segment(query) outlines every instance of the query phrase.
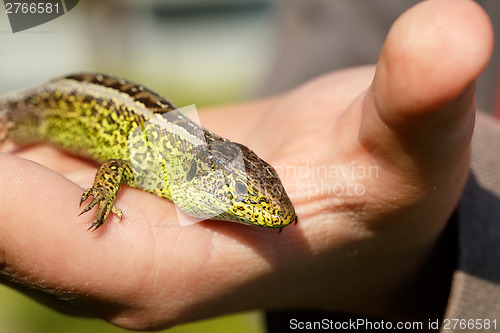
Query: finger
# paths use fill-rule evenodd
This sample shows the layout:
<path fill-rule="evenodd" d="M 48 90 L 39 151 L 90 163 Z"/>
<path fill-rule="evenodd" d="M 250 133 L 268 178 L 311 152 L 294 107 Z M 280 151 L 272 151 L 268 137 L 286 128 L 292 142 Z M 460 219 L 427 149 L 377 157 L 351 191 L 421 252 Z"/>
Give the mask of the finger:
<path fill-rule="evenodd" d="M 0 268 L 22 277 L 30 276 L 29 282 L 36 283 L 37 279 L 42 279 L 47 283 L 46 288 L 56 287 L 60 281 L 60 276 L 70 276 L 78 283 L 78 277 L 85 281 L 98 280 L 96 272 L 100 270 L 103 275 L 109 268 L 109 264 L 96 255 L 106 253 L 107 257 L 118 260 L 123 256 L 123 245 L 118 237 L 109 239 L 105 242 L 85 232 L 93 218 L 92 212 L 84 216 L 78 217 L 78 200 L 83 191 L 81 187 L 55 172 L 39 165 L 11 155 L 0 154 Z M 131 237 L 133 231 L 123 227 L 115 229 Z M 131 220 L 138 214 L 130 209 Z M 138 242 L 146 244 L 145 240 L 138 238 Z M 124 207 L 129 206 L 124 202 Z"/>
<path fill-rule="evenodd" d="M 96 164 L 89 160 L 78 158 L 52 146 L 46 145 L 34 145 L 36 146 L 22 147 L 17 149 L 19 150 L 12 152 L 19 156 L 45 166 L 59 173 L 65 173 L 76 170 L 96 168 Z"/>
<path fill-rule="evenodd" d="M 414 176 L 436 179 L 449 172 L 452 165 L 462 166 L 467 159 L 467 149 L 473 129 L 474 117 L 473 95 L 475 79 L 485 67 L 492 52 L 493 38 L 491 26 L 488 17 L 480 7 L 472 1 L 464 0 L 455 1 L 440 0 L 420 3 L 401 16 L 391 28 L 383 48 L 372 85 L 367 95 L 360 133 L 361 143 L 386 167 L 392 171 Z M 464 174 L 463 169 L 457 173 Z"/>

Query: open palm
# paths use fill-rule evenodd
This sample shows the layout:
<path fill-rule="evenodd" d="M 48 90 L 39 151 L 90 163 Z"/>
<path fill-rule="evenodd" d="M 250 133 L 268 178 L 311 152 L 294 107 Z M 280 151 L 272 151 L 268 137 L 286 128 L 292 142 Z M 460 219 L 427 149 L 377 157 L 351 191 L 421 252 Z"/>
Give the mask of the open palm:
<path fill-rule="evenodd" d="M 220 135 L 247 145 L 277 169 L 295 206 L 300 223 L 285 228 L 283 232 L 217 221 L 209 221 L 186 227 L 178 226 L 175 209 L 171 203 L 136 189 L 123 188 L 115 203 L 125 213 L 121 224 L 108 222 L 95 232 L 86 232 L 94 211 L 78 217 L 78 202 L 83 189 L 90 186 L 95 172 L 95 165 L 43 146 L 23 150 L 17 155 L 39 162 L 44 166 L 13 155 L 2 154 L 0 160 L 0 262 L 3 282 L 24 291 L 58 309 L 75 314 L 97 316 L 121 326 L 134 329 L 157 328 L 231 312 L 256 308 L 316 308 L 334 311 L 351 311 L 383 316 L 408 316 L 411 309 L 397 302 L 425 266 L 440 234 L 457 203 L 468 172 L 468 149 L 474 125 L 473 83 L 487 62 L 492 48 L 491 31 L 487 17 L 472 1 L 455 1 L 452 8 L 446 0 L 419 4 L 402 16 L 391 29 L 377 66 L 344 70 L 320 77 L 286 94 L 265 100 L 211 109 L 201 114 L 203 125 Z"/>

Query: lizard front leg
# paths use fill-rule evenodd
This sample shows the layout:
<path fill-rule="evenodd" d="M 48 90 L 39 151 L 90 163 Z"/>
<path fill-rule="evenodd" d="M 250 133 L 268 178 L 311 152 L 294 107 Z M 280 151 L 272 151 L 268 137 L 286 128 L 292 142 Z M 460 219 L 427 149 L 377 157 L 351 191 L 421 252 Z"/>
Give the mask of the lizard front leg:
<path fill-rule="evenodd" d="M 99 169 L 96 174 L 94 181 L 93 186 L 85 191 L 82 195 L 80 205 L 92 195 L 93 199 L 79 215 L 86 213 L 98 204 L 98 209 L 94 219 L 88 230 L 92 229 L 95 230 L 101 226 L 111 212 L 117 215 L 121 219 L 122 215 L 122 211 L 115 207 L 113 203 L 120 189 L 121 184 L 134 186 L 134 178 L 132 169 L 129 161 L 117 159 L 109 159 Z"/>

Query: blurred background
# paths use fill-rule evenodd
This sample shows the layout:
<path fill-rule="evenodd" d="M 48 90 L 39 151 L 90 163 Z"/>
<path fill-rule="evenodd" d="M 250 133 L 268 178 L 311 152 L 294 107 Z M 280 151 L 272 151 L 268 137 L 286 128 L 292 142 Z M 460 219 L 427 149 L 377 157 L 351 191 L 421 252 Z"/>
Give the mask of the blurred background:
<path fill-rule="evenodd" d="M 272 25 L 270 0 L 222 1 L 218 0 L 198 1 L 188 0 L 156 1 L 113 0 L 109 1 L 81 0 L 77 6 L 65 15 L 43 25 L 14 34 L 10 30 L 6 15 L 3 10 L 0 17 L 0 92 L 17 89 L 61 75 L 77 71 L 98 71 L 116 75 L 141 83 L 164 94 L 179 106 L 189 104 L 205 105 L 239 100 L 248 97 L 269 65 Z"/>
<path fill-rule="evenodd" d="M 143 84 L 165 96 L 179 107 L 194 104 L 198 107 L 235 102 L 284 91 L 325 72 L 345 67 L 375 63 L 386 34 L 394 20 L 405 10 L 419 1 L 381 0 L 373 1 L 351 0 L 140 0 L 80 0 L 77 6 L 66 14 L 50 22 L 22 32 L 12 33 L 4 8 L 0 4 L 0 93 L 24 88 L 68 73 L 86 71 L 113 74 Z M 79 319 L 58 314 L 5 287 L 0 286 L 0 333 L 75 332 L 116 332 L 123 331 L 97 320 Z M 173 328 L 168 332 L 264 332 L 263 318 L 259 312 L 229 316 Z M 477 100 L 481 109 L 491 112 L 500 105 L 494 99 L 498 90 L 499 59 L 497 47 L 491 63 L 478 82 Z M 479 1 L 488 12 L 499 36 L 500 2 L 496 0 Z"/>

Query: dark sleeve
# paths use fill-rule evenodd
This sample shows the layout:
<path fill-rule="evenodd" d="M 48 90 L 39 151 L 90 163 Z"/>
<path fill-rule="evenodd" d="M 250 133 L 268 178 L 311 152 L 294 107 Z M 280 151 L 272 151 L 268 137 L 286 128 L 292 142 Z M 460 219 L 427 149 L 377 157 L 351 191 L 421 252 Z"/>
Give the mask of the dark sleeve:
<path fill-rule="evenodd" d="M 470 320 L 496 320 L 496 328 L 477 330 L 473 332 L 489 332 L 500 331 L 500 170 L 500 126 L 498 122 L 488 116 L 480 114 L 477 120 L 471 151 L 472 155 L 471 172 L 458 208 L 458 257 L 457 268 L 454 272 L 448 307 L 444 318 Z M 452 329 L 445 332 L 454 332 Z"/>

